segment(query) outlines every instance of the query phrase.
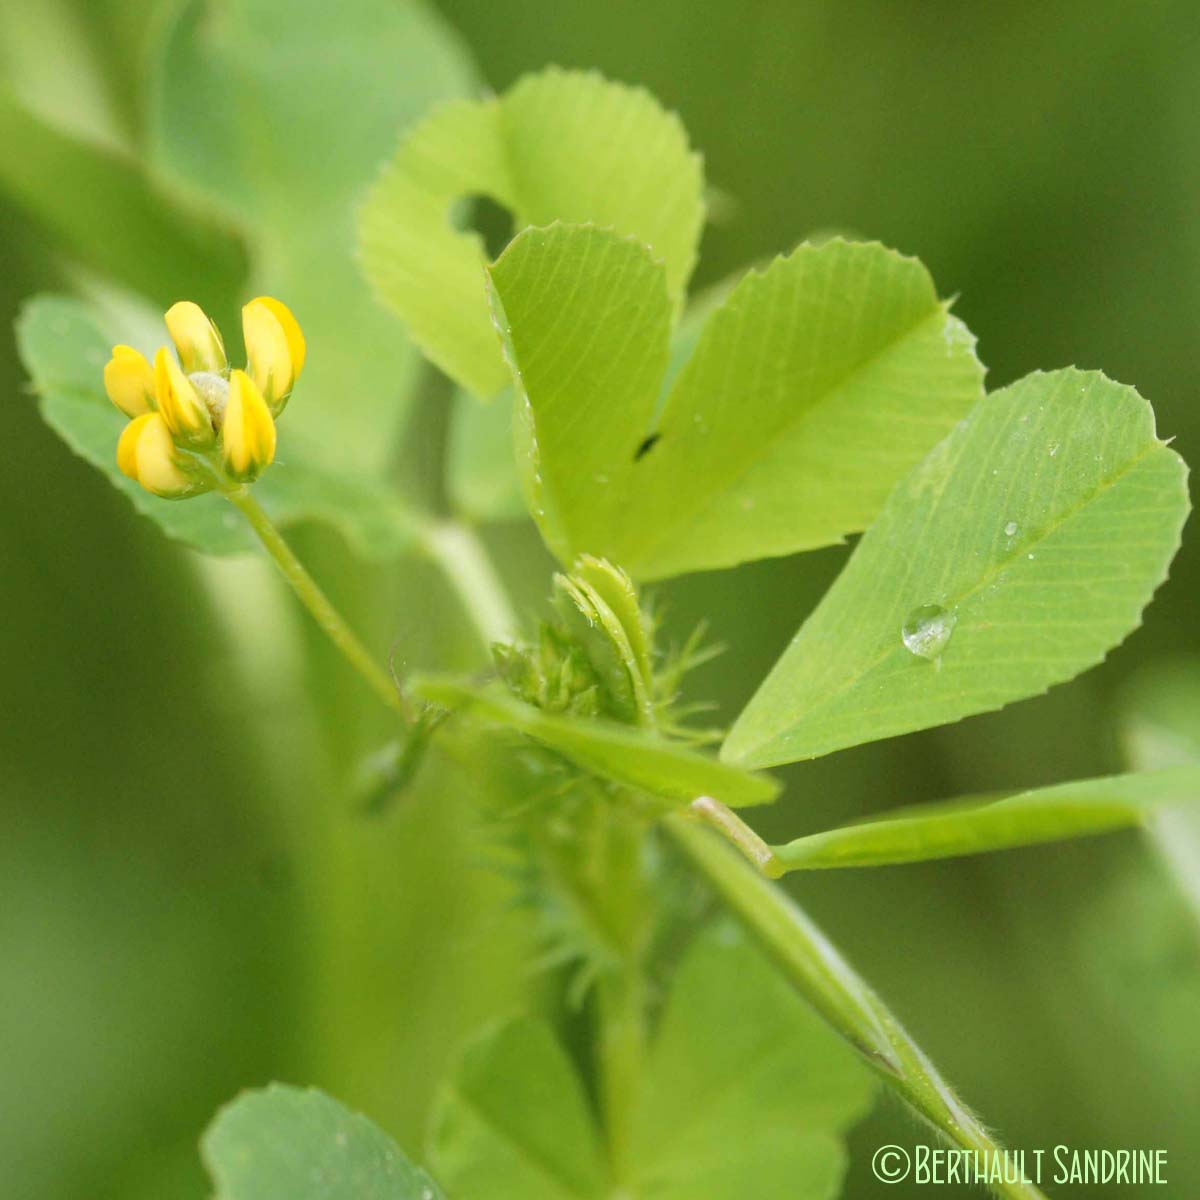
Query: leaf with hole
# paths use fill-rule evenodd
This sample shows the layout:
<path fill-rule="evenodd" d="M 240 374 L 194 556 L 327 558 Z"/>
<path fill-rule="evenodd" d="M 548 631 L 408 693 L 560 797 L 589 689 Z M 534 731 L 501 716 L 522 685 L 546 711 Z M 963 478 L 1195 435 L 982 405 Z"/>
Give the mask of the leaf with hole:
<path fill-rule="evenodd" d="M 800 249 L 761 272 L 751 271 L 709 315 L 689 357 L 657 411 L 668 360 L 670 309 L 662 269 L 641 246 L 599 229 L 558 225 L 521 234 L 490 270 L 494 308 L 518 392 L 516 435 L 528 503 L 550 548 L 566 563 L 583 551 L 605 556 L 645 580 L 827 545 L 871 523 L 895 481 L 915 464 L 982 395 L 982 372 L 969 334 L 938 298 L 922 265 L 877 245 L 833 241 Z"/>
<path fill-rule="evenodd" d="M 411 132 L 371 194 L 361 216 L 362 258 L 366 272 L 381 296 L 397 311 L 426 355 L 455 381 L 481 397 L 491 396 L 510 382 L 492 326 L 482 282 L 486 248 L 478 234 L 453 228 L 450 212 L 463 198 L 482 194 L 513 211 L 517 229 L 556 221 L 593 222 L 639 240 L 660 261 L 671 306 L 679 308 L 694 261 L 703 217 L 701 166 L 678 119 L 643 90 L 610 82 L 594 73 L 552 69 L 524 77 L 497 99 L 443 105 Z"/>

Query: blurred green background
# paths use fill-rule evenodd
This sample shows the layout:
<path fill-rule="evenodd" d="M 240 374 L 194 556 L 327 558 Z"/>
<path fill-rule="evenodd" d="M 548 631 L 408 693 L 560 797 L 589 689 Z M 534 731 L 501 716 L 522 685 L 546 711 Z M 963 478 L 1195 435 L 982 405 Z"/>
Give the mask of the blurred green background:
<path fill-rule="evenodd" d="M 315 347 L 344 329 L 341 370 L 418 396 L 382 447 L 409 489 L 437 493 L 427 451 L 442 439 L 446 391 L 411 362 L 397 324 L 366 310 L 348 267 L 350 215 L 400 129 L 438 95 L 507 83 L 551 61 L 647 86 L 682 117 L 723 200 L 703 242 L 699 286 L 828 228 L 877 239 L 922 258 L 975 334 L 993 387 L 1038 367 L 1096 366 L 1146 394 L 1184 458 L 1200 461 L 1200 419 L 1193 372 L 1200 301 L 1200 12 L 1194 3 L 904 4 L 794 0 L 445 0 L 420 26 L 442 57 L 375 39 L 369 60 L 355 59 L 350 9 L 384 22 L 402 0 L 326 5 L 276 1 L 8 0 L 0 10 L 0 306 L 6 329 L 32 291 L 96 289 L 106 275 L 156 304 L 191 295 L 227 312 L 248 270 L 294 304 Z M 207 1194 L 194 1139 L 215 1108 L 242 1087 L 275 1078 L 320 1084 L 377 1118 L 414 1150 L 440 1067 L 464 1034 L 526 993 L 523 927 L 485 863 L 466 781 L 436 761 L 395 814 L 374 824 L 346 816 L 345 778 L 384 735 L 371 704 L 255 562 L 208 564 L 170 544 L 41 424 L 9 336 L 0 340 L 6 418 L 0 582 L 0 1149 L 4 1194 L 31 1200 L 182 1200 Z M 794 889 L 988 1123 L 1016 1147 L 1166 1147 L 1172 1196 L 1200 1195 L 1200 960 L 1196 925 L 1132 836 L 956 863 L 817 876 Z M 894 804 L 1119 770 L 1122 697 L 1130 677 L 1199 650 L 1200 543 L 1192 537 L 1143 627 L 1100 671 L 1009 711 L 789 769 L 787 798 L 761 821 L 765 832 L 796 834 Z M 845 558 L 836 550 L 675 581 L 659 589 L 675 631 L 706 617 L 729 652 L 695 676 L 695 689 L 735 713 Z M 469 664 L 473 645 L 440 581 L 418 563 L 364 569 L 332 534 L 310 529 L 297 541 L 375 645 L 421 663 Z M 221 46 L 237 9 L 257 32 L 243 59 L 287 28 L 293 55 L 261 70 L 260 149 L 220 158 L 233 127 L 214 76 L 162 51 L 182 20 L 198 21 L 198 47 Z M 873 1182 L 867 1163 L 878 1144 L 929 1140 L 888 1098 L 853 1137 L 848 1196 L 908 1195 Z M 514 524 L 487 535 L 522 607 L 539 603 L 548 564 L 529 529 Z M 109 154 L 136 171 L 161 213 L 135 187 L 119 224 L 80 215 L 104 188 Z M 323 123 L 340 82 L 353 77 L 363 117 L 340 141 Z M 378 427 L 349 415 L 350 436 L 378 445 Z M 154 117 L 168 91 L 180 123 Z"/>

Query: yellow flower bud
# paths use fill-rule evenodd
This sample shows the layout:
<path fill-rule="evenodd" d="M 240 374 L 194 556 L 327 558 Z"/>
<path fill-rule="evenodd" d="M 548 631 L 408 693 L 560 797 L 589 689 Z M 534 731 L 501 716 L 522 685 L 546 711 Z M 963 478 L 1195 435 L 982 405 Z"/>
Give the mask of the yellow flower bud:
<path fill-rule="evenodd" d="M 305 340 L 298 324 L 288 308 L 280 302 L 270 297 L 258 297 L 243 307 L 243 328 L 249 372 L 273 414 L 281 412 L 304 364 L 306 352 Z"/>
<path fill-rule="evenodd" d="M 184 370 L 189 373 L 196 371 L 222 372 L 228 367 L 222 339 L 218 329 L 198 305 L 190 301 L 179 301 L 165 313 L 165 321 Z"/>
<path fill-rule="evenodd" d="M 152 412 L 135 418 L 124 430 L 117 446 L 117 462 L 121 471 L 151 493 L 167 499 L 185 498 L 209 490 L 211 485 L 200 476 L 189 459 L 176 448 L 169 428 L 161 414 Z"/>
<path fill-rule="evenodd" d="M 236 369 L 230 375 L 230 389 L 222 429 L 222 447 L 226 470 L 234 478 L 241 481 L 252 481 L 273 461 L 276 445 L 276 428 L 271 412 L 257 384 L 247 373 Z"/>
<path fill-rule="evenodd" d="M 306 341 L 299 324 L 289 308 L 282 302 L 272 297 L 260 296 L 251 302 L 265 305 L 277 319 L 283 329 L 287 342 L 291 362 L 293 387 L 300 376 L 306 359 Z"/>
<path fill-rule="evenodd" d="M 153 370 L 144 356 L 134 349 L 125 345 L 116 345 L 113 349 L 111 359 L 105 367 L 103 375 L 106 392 L 115 406 L 131 418 L 153 411 L 155 387 Z"/>
<path fill-rule="evenodd" d="M 182 445 L 195 448 L 205 448 L 215 443 L 215 432 L 211 415 L 191 382 L 166 349 L 162 346 L 157 353 L 154 366 L 157 407 L 172 435 Z"/>

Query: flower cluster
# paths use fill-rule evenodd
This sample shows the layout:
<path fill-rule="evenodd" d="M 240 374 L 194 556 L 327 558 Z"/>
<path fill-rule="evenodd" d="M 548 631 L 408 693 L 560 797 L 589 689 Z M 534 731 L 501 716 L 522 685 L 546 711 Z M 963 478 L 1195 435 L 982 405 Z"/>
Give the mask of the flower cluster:
<path fill-rule="evenodd" d="M 152 363 L 129 345 L 116 345 L 104 370 L 105 389 L 115 406 L 131 418 L 117 445 L 117 461 L 121 471 L 153 494 L 166 498 L 186 498 L 209 490 L 224 477 L 235 482 L 252 482 L 273 460 L 276 443 L 275 419 L 282 411 L 305 362 L 305 339 L 293 315 L 283 303 L 270 297 L 258 297 L 242 309 L 247 369 L 230 369 L 219 330 L 198 305 L 187 300 L 174 304 L 164 316 L 179 361 L 163 346 Z"/>

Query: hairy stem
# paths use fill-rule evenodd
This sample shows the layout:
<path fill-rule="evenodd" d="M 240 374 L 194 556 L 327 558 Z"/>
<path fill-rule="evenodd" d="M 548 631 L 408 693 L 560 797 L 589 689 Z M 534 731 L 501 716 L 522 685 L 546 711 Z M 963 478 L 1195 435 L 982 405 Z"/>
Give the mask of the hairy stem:
<path fill-rule="evenodd" d="M 891 1012 L 796 904 L 743 857 L 721 842 L 692 816 L 672 813 L 664 822 L 671 836 L 816 1011 L 857 1050 L 890 1088 L 899 1093 L 912 1109 L 956 1147 L 988 1154 L 998 1153 L 1002 1148 L 953 1092 Z M 1046 1200 L 1042 1192 L 1030 1183 L 994 1183 L 995 1194 L 1008 1200 Z"/>
<path fill-rule="evenodd" d="M 384 704 L 406 720 L 408 716 L 404 702 L 393 681 L 350 628 L 287 544 L 269 517 L 245 485 L 224 489 L 225 496 L 243 515 L 293 590 L 323 631 Z"/>

